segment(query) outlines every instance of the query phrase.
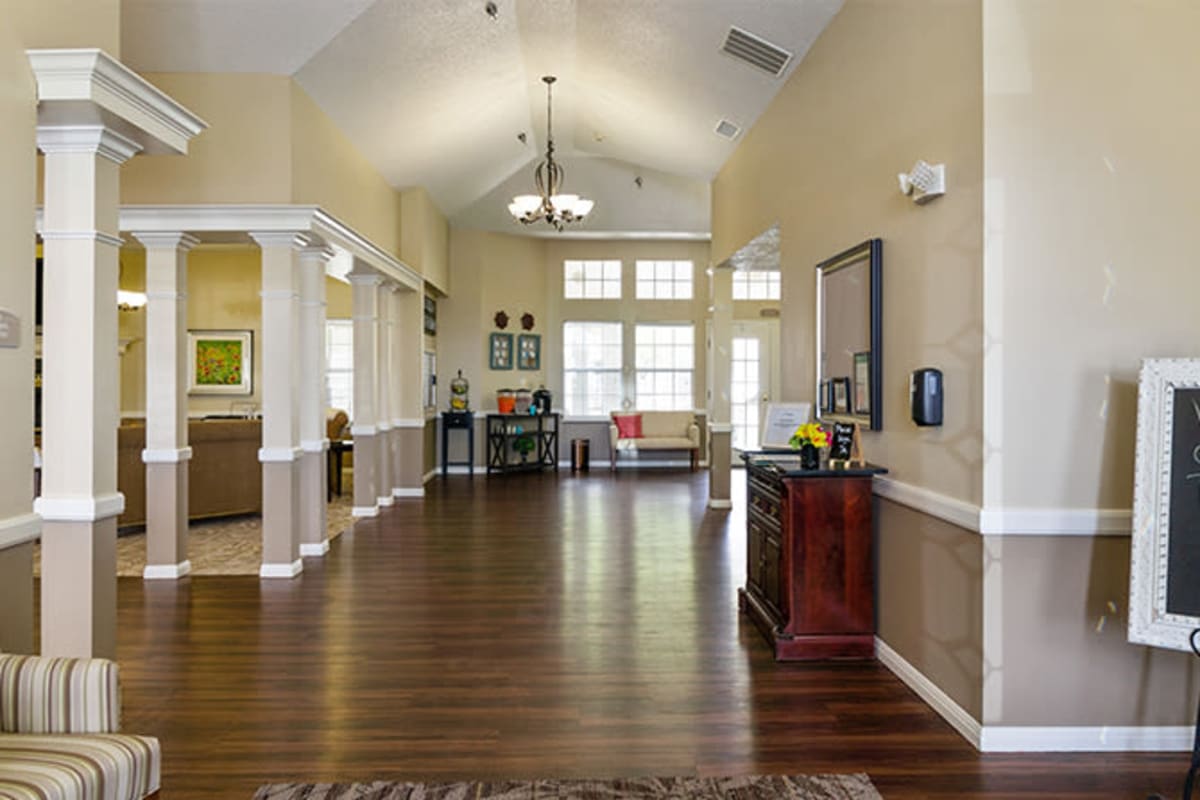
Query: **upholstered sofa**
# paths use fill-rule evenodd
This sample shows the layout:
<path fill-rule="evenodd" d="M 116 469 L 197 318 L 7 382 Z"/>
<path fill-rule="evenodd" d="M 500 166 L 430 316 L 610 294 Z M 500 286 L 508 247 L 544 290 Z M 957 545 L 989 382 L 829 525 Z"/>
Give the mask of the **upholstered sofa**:
<path fill-rule="evenodd" d="M 610 449 L 611 469 L 615 470 L 619 452 L 668 451 L 685 450 L 689 452 L 692 470 L 696 469 L 700 444 L 700 432 L 693 411 L 632 411 L 628 412 L 613 412 L 610 427 Z"/>
<path fill-rule="evenodd" d="M 0 654 L 0 797 L 18 800 L 136 800 L 157 794 L 160 782 L 161 754 L 157 738 L 119 734 L 120 699 L 117 664 L 104 659 L 50 658 Z"/>

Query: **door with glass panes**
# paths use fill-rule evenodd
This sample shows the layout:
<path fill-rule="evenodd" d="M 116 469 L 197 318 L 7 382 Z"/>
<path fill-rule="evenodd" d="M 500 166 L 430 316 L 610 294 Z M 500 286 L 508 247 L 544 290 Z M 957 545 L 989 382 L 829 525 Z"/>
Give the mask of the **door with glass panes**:
<path fill-rule="evenodd" d="M 741 451 L 760 449 L 763 416 L 767 404 L 779 396 L 777 360 L 778 344 L 778 322 L 774 320 L 736 321 L 733 326 L 730 403 L 734 464 L 740 463 L 738 455 Z"/>

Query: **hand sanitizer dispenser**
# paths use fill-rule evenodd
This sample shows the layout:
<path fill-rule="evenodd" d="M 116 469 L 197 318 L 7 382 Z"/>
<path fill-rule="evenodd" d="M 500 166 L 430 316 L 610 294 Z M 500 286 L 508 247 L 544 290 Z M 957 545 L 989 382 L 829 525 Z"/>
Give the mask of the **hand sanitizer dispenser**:
<path fill-rule="evenodd" d="M 943 376 L 941 370 L 934 368 L 919 368 L 910 375 L 910 402 L 912 419 L 919 426 L 940 426 L 943 421 Z"/>

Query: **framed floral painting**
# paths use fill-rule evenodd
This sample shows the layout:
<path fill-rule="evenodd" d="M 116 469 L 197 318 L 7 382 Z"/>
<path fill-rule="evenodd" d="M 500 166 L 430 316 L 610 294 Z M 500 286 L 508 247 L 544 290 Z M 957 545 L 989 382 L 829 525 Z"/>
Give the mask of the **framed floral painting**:
<path fill-rule="evenodd" d="M 188 394 L 248 395 L 252 394 L 253 363 L 252 358 L 253 332 L 249 330 L 204 330 L 188 332 Z"/>

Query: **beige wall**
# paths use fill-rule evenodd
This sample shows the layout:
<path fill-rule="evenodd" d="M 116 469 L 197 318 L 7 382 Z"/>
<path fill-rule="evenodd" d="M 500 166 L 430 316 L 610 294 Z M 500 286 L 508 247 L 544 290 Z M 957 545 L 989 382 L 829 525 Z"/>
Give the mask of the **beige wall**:
<path fill-rule="evenodd" d="M 290 78 L 284 76 L 252 74 L 149 73 L 144 77 L 209 123 L 209 128 L 190 143 L 188 155 L 133 159 L 122 168 L 122 202 L 128 204 L 277 203 L 288 203 L 292 197 L 291 153 L 292 147 Z"/>
<path fill-rule="evenodd" d="M 431 284 L 441 294 L 449 294 L 449 227 L 446 219 L 423 187 L 415 187 L 404 191 L 401 195 L 401 231 L 400 258 L 423 275 L 427 283 Z"/>
<path fill-rule="evenodd" d="M 983 719 L 983 624 L 982 601 L 983 569 L 983 539 L 979 535 L 897 503 L 881 499 L 876 502 L 877 526 L 879 530 L 876 603 L 879 636 L 976 719 Z"/>
<path fill-rule="evenodd" d="M 889 467 L 894 478 L 972 503 L 981 498 L 981 406 L 982 294 L 979 266 L 982 253 L 982 128 L 981 21 L 978 3 L 919 0 L 849 0 L 715 179 L 713 195 L 713 261 L 720 262 L 776 221 L 780 223 L 783 282 L 782 399 L 811 401 L 814 397 L 814 264 L 866 239 L 880 236 L 884 242 L 883 432 L 865 434 L 866 456 Z M 911 369 L 933 365 L 945 371 L 947 398 L 945 425 L 934 429 L 918 429 L 908 420 L 907 379 Z M 921 158 L 949 163 L 950 189 L 946 196 L 922 208 L 898 193 L 895 176 Z"/>
<path fill-rule="evenodd" d="M 292 202 L 320 206 L 393 255 L 400 257 L 400 195 L 384 180 L 300 86 L 289 79 L 290 103 Z"/>
<path fill-rule="evenodd" d="M 1200 27 L 1200 6 L 1186 0 L 1040 3 L 1035 0 L 984 0 L 985 172 L 987 186 L 986 323 L 990 341 L 986 390 L 989 456 L 985 473 L 986 505 L 1025 508 L 1129 508 L 1132 493 L 1137 371 L 1144 356 L 1197 356 L 1200 322 L 1191 300 L 1200 293 L 1200 273 L 1189 258 L 1191 229 L 1200 212 L 1195 144 L 1200 137 L 1200 107 L 1180 100 L 1180 90 L 1200 81 L 1200 54 L 1191 35 Z M 1131 646 L 1125 642 L 1129 557 L 1128 538 L 987 537 L 989 568 L 985 587 L 986 657 L 992 668 L 985 689 L 985 722 L 1006 724 L 1190 725 L 1200 673 L 1187 655 Z"/>
<path fill-rule="evenodd" d="M 100 48 L 115 58 L 121 58 L 120 24 L 121 0 L 91 0 L 81 3 L 76 0 L 4 0 L 0 5 L 0 17 L 11 31 L 19 32 L 23 48 Z"/>
<path fill-rule="evenodd" d="M 988 463 L 988 504 L 1027 507 L 1130 507 L 1132 494 L 1137 375 L 1142 357 L 1196 356 L 1200 350 L 1200 317 L 1193 302 L 1200 293 L 1200 270 L 1194 265 L 1192 232 L 1200 215 L 1200 162 L 1194 153 L 1200 137 L 1200 106 L 1180 96 L 1200 80 L 1200 52 L 1194 37 L 1200 26 L 1200 5 L 1190 0 L 1072 0 L 1048 4 L 1033 0 L 985 0 L 986 169 L 989 246 L 987 256 L 989 333 L 997 342 L 997 358 L 989 363 L 989 400 L 996 397 L 996 413 L 988 419 L 994 446 L 1002 444 Z M 1036 438 L 1012 434 L 1047 416 Z"/>

